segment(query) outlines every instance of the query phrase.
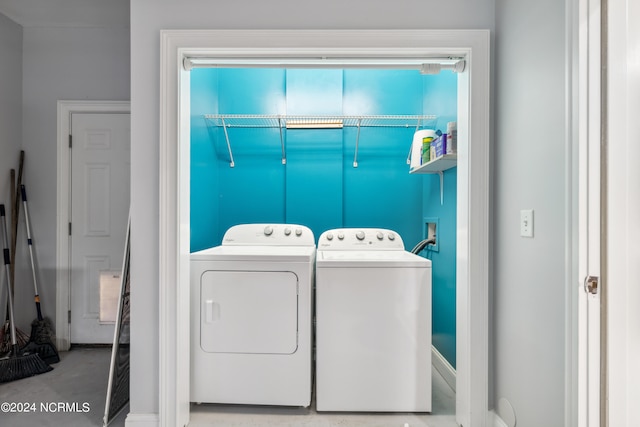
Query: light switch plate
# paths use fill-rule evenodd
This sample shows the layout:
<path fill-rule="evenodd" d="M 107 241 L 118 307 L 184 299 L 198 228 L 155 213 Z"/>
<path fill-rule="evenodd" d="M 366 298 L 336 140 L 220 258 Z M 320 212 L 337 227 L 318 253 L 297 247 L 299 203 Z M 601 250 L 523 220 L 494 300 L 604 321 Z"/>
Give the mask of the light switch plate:
<path fill-rule="evenodd" d="M 534 222 L 533 215 L 533 210 L 529 209 L 530 210 L 520 210 L 520 235 L 523 237 L 533 237 Z"/>

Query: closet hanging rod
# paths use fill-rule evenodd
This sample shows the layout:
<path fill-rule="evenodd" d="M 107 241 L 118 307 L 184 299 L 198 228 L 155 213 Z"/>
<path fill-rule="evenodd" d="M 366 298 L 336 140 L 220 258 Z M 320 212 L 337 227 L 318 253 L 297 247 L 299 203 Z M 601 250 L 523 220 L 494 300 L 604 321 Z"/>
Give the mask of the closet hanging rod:
<path fill-rule="evenodd" d="M 227 57 L 201 57 L 195 56 L 183 58 L 183 68 L 188 71 L 194 68 L 298 68 L 363 69 L 398 69 L 417 70 L 424 74 L 434 74 L 443 69 L 448 69 L 457 73 L 463 72 L 466 64 L 463 56 L 433 56 L 387 57 L 383 58 L 359 56 L 355 57 L 347 56 L 329 56 L 323 55 L 308 57 L 292 56 L 270 57 L 259 57 L 235 55 Z"/>

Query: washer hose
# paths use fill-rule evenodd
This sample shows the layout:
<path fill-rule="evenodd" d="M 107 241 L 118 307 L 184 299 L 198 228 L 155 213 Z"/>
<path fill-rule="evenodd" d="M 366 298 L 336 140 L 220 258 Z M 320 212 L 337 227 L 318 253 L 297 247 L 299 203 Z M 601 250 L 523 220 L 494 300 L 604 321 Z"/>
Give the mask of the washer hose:
<path fill-rule="evenodd" d="M 434 237 L 429 239 L 425 239 L 418 243 L 411 251 L 411 253 L 418 254 L 424 250 L 428 245 L 435 245 L 436 241 Z"/>

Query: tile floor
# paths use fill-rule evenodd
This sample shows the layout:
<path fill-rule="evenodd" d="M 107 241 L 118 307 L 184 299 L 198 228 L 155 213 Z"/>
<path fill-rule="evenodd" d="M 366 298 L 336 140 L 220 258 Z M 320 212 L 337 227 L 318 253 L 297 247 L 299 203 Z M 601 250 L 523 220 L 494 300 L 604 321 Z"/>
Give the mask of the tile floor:
<path fill-rule="evenodd" d="M 68 352 L 60 352 L 61 361 L 54 365 L 53 371 L 33 377 L 0 385 L 0 403 L 5 402 L 36 404 L 36 411 L 28 413 L 10 413 L 0 412 L 0 427 L 87 427 L 102 426 L 111 351 L 107 348 L 74 348 Z M 286 408 L 205 404 L 192 406 L 190 427 L 337 427 L 458 427 L 455 421 L 455 394 L 438 373 L 433 369 L 433 410 L 431 414 L 402 414 L 317 413 L 313 408 Z M 67 413 L 63 412 L 47 412 L 40 410 L 40 403 L 49 404 L 58 402 L 67 403 L 77 402 L 81 408 L 85 403 L 89 406 L 86 412 Z M 110 427 L 124 427 L 128 407 L 111 422 Z"/>
<path fill-rule="evenodd" d="M 360 413 L 317 413 L 314 408 L 291 408 L 265 407 L 254 406 L 248 407 L 229 405 L 205 404 L 191 406 L 191 419 L 189 427 L 362 427 L 459 427 L 455 421 L 455 393 L 436 370 L 432 368 L 433 376 L 433 390 L 432 413 L 428 414 L 408 414 L 404 413 L 382 414 Z"/>
<path fill-rule="evenodd" d="M 59 352 L 61 361 L 53 366 L 53 371 L 32 377 L 0 385 L 0 405 L 4 402 L 12 402 L 24 404 L 35 405 L 35 411 L 27 413 L 12 413 L 0 412 L 0 427 L 99 427 L 103 425 L 104 412 L 111 354 L 111 348 L 85 348 L 79 347 L 67 352 Z M 41 404 L 54 409 L 59 402 L 66 404 L 78 403 L 79 412 L 47 412 L 42 409 Z M 113 420 L 110 426 L 123 427 L 128 407 Z"/>

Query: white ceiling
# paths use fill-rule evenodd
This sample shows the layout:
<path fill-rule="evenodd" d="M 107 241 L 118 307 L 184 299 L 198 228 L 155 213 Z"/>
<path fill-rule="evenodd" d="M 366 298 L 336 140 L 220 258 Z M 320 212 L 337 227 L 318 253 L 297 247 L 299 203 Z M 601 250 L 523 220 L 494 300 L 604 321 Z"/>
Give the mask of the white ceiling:
<path fill-rule="evenodd" d="M 128 28 L 130 23 L 129 0 L 0 0 L 0 12 L 23 27 L 121 27 Z"/>

